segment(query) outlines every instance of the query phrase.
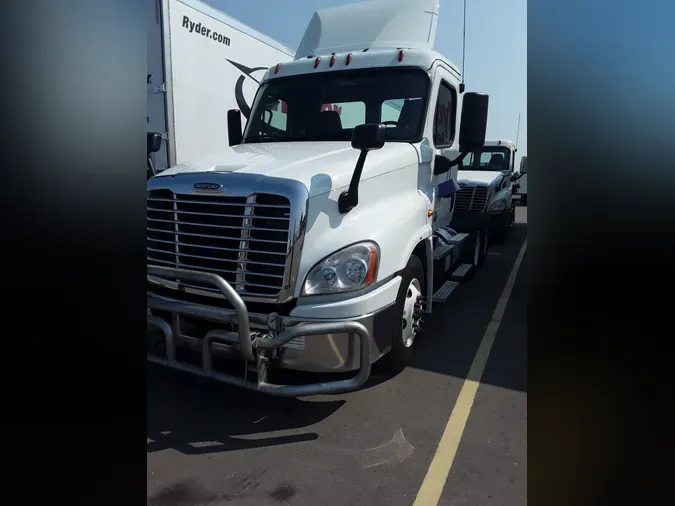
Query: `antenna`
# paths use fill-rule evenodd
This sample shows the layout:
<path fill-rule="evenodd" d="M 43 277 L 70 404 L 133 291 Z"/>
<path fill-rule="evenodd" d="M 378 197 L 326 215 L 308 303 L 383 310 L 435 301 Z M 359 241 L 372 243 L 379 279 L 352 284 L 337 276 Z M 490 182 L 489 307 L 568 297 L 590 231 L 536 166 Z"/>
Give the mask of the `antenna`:
<path fill-rule="evenodd" d="M 462 80 L 460 84 L 460 93 L 464 92 L 465 86 L 465 56 L 466 50 L 465 52 L 466 40 L 466 0 L 464 0 L 463 7 L 463 31 L 462 54 Z"/>
<path fill-rule="evenodd" d="M 516 147 L 518 146 L 519 134 L 520 126 L 521 114 L 519 111 L 518 116 L 518 123 L 516 141 Z"/>

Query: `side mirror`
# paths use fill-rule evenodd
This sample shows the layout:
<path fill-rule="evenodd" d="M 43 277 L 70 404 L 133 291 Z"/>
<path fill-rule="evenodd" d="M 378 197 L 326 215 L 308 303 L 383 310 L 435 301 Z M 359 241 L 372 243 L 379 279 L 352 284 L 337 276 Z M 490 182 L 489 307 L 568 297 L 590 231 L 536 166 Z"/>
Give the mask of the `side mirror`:
<path fill-rule="evenodd" d="M 242 133 L 241 118 L 241 111 L 234 109 L 228 110 L 227 115 L 228 140 L 230 146 L 235 146 L 241 144 L 243 135 Z"/>
<path fill-rule="evenodd" d="M 356 126 L 353 130 L 351 144 L 353 148 L 363 152 L 381 148 L 384 146 L 386 138 L 386 127 L 384 124 L 373 123 L 369 124 L 364 124 Z"/>
<path fill-rule="evenodd" d="M 351 144 L 353 148 L 360 151 L 359 157 L 350 182 L 349 189 L 341 193 L 338 199 L 338 206 L 340 214 L 346 214 L 358 205 L 358 189 L 363 168 L 367 154 L 371 150 L 381 149 L 384 145 L 386 140 L 386 128 L 385 124 L 370 123 L 356 126 L 353 130 Z"/>
<path fill-rule="evenodd" d="M 147 132 L 147 154 L 154 153 L 159 151 L 161 147 L 162 139 L 161 134 L 157 132 Z"/>
<path fill-rule="evenodd" d="M 460 152 L 468 152 L 483 146 L 485 141 L 486 133 L 488 109 L 489 96 L 484 93 L 466 92 L 463 97 L 459 143 Z"/>
<path fill-rule="evenodd" d="M 433 175 L 440 175 L 445 173 L 449 171 L 452 167 L 451 161 L 447 157 L 440 155 L 436 155 L 434 159 L 434 164 Z"/>
<path fill-rule="evenodd" d="M 151 154 L 152 153 L 158 152 L 161 147 L 162 138 L 160 133 L 156 132 L 147 132 L 147 163 L 148 167 L 147 174 L 147 179 L 153 177 L 157 172 L 154 165 Z"/>

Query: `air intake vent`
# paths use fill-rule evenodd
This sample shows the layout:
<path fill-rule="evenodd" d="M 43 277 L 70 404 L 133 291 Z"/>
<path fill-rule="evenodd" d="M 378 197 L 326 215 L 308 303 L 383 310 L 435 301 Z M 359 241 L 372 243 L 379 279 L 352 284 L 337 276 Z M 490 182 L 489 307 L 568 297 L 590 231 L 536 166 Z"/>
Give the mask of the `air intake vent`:
<path fill-rule="evenodd" d="M 286 262 L 289 248 L 290 202 L 286 197 L 262 193 L 254 194 L 248 197 L 235 197 L 174 194 L 171 190 L 155 190 L 148 192 L 147 211 L 147 260 L 149 264 L 169 266 L 218 274 L 243 295 L 270 297 L 277 296 L 283 287 Z M 198 286 L 200 290 L 215 291 L 209 287 Z"/>
<path fill-rule="evenodd" d="M 487 198 L 488 188 L 484 186 L 472 186 L 470 187 L 460 184 L 461 189 L 456 195 L 455 211 L 475 211 L 480 212 L 484 210 Z"/>

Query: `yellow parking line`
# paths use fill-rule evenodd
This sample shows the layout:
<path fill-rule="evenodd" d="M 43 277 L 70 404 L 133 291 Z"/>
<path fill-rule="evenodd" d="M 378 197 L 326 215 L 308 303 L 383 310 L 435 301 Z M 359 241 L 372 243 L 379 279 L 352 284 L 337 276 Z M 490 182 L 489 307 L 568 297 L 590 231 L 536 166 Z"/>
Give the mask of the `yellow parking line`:
<path fill-rule="evenodd" d="M 454 460 L 465 427 L 492 347 L 511 293 L 526 250 L 527 239 L 522 246 L 481 342 L 466 379 L 464 383 L 421 487 L 414 502 L 414 506 L 437 506 Z"/>
<path fill-rule="evenodd" d="M 328 339 L 332 349 L 338 359 L 339 363 L 339 367 L 340 366 L 344 365 L 345 361 L 333 338 L 332 334 L 328 334 Z"/>

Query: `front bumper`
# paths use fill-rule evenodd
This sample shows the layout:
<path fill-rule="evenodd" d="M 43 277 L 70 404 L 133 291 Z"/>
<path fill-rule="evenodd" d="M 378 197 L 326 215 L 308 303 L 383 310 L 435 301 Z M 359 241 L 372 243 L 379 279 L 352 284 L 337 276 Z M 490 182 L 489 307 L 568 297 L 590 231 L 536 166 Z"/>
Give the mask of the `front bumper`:
<path fill-rule="evenodd" d="M 387 351 L 386 345 L 374 341 L 373 334 L 392 335 L 386 327 L 391 326 L 393 305 L 373 313 L 349 319 L 312 320 L 281 316 L 275 313 L 267 314 L 249 313 L 245 304 L 233 288 L 219 276 L 208 273 L 154 266 L 148 266 L 148 275 L 210 284 L 219 289 L 234 309 L 230 310 L 177 300 L 148 293 L 148 324 L 161 330 L 166 350 L 165 357 L 148 354 L 149 361 L 265 393 L 283 396 L 300 396 L 348 392 L 360 388 L 368 379 L 372 362 Z M 357 371 L 354 378 L 315 384 L 295 385 L 277 385 L 267 382 L 268 369 L 273 365 L 282 368 L 318 372 L 334 372 Z M 219 372 L 213 369 L 213 357 L 219 355 L 242 360 L 257 373 L 257 381 Z M 186 317 L 214 323 L 215 328 L 200 336 L 190 335 L 185 329 Z M 201 368 L 177 360 L 178 347 L 191 349 L 201 354 Z"/>

